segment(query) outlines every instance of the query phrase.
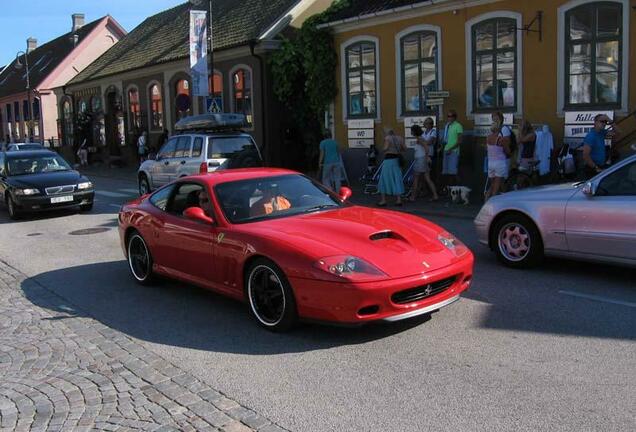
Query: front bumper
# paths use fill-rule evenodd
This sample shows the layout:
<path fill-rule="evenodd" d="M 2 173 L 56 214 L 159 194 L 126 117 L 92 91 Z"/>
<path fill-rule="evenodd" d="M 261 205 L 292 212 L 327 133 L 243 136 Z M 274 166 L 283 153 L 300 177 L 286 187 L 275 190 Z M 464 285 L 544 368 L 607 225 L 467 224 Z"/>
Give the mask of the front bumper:
<path fill-rule="evenodd" d="M 72 196 L 72 201 L 68 201 L 59 203 L 52 203 L 50 199 L 58 197 L 54 195 L 17 196 L 14 196 L 14 200 L 17 210 L 24 212 L 34 212 L 55 210 L 76 207 L 82 205 L 89 205 L 93 203 L 94 199 L 94 190 L 90 190 L 86 191 L 78 191 L 71 194 L 64 194 L 59 196 Z"/>
<path fill-rule="evenodd" d="M 482 244 L 488 246 L 489 244 L 489 234 L 490 226 L 494 217 L 494 216 L 482 211 L 476 216 L 474 223 L 478 240 Z"/>
<path fill-rule="evenodd" d="M 353 283 L 337 283 L 297 278 L 290 278 L 290 282 L 295 294 L 299 314 L 302 319 L 314 321 L 330 322 L 343 325 L 357 325 L 378 321 L 397 321 L 414 317 L 435 311 L 458 300 L 461 293 L 469 288 L 472 280 L 474 257 L 470 254 L 461 260 L 447 267 L 419 275 L 377 282 Z M 455 280 L 449 287 L 438 293 L 417 301 L 401 304 L 395 303 L 392 298 L 393 294 L 418 287 L 425 286 L 455 276 Z"/>

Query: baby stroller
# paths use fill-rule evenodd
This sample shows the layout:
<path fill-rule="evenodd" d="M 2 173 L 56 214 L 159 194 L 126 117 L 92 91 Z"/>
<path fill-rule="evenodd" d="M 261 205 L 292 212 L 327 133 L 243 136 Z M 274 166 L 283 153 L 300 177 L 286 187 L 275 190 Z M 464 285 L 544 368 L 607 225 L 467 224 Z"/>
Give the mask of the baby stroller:
<path fill-rule="evenodd" d="M 379 178 L 380 168 L 377 164 L 377 151 L 375 145 L 371 144 L 366 154 L 367 160 L 367 167 L 365 173 L 360 177 L 360 181 L 363 186 L 363 192 L 366 194 L 377 194 L 377 185 Z"/>

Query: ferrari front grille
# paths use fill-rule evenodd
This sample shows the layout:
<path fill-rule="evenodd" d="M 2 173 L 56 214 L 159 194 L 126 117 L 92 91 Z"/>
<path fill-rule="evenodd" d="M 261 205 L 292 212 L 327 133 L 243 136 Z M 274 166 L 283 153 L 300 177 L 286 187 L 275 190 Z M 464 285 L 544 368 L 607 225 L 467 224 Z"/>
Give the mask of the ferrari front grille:
<path fill-rule="evenodd" d="M 458 277 L 456 275 L 451 277 L 424 285 L 394 293 L 391 297 L 391 301 L 396 304 L 405 304 L 419 301 L 438 294 L 446 290 L 452 286 Z"/>

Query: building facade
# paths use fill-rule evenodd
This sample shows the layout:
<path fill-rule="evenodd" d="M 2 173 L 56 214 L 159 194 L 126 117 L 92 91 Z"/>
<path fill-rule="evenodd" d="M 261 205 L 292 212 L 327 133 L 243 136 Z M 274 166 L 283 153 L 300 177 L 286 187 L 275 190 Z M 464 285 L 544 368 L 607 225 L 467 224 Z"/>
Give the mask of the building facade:
<path fill-rule="evenodd" d="M 319 0 L 274 0 L 266 5 L 254 0 L 239 2 L 227 0 L 213 2 L 214 73 L 210 75 L 209 88 L 214 90 L 211 98 L 193 97 L 188 44 L 191 3 L 186 3 L 148 18 L 111 49 L 64 87 L 56 90 L 60 112 L 62 151 L 70 155 L 85 138 L 89 144 L 92 160 L 110 161 L 119 160 L 129 164 L 136 163 L 136 142 L 142 132 L 148 132 L 150 147 L 160 148 L 165 133 L 171 134 L 177 121 L 186 116 L 207 112 L 213 102 L 220 111 L 246 114 L 249 124 L 247 130 L 263 149 L 269 164 L 286 165 L 285 154 L 281 147 L 281 129 L 285 119 L 284 110 L 276 101 L 269 76 L 268 56 L 280 46 L 278 35 L 291 27 L 298 26 L 309 16 L 326 8 L 331 1 Z"/>
<path fill-rule="evenodd" d="M 566 129 L 566 113 L 611 111 L 619 121 L 636 109 L 636 86 L 629 84 L 636 71 L 636 2 L 631 0 L 537 0 L 530 2 L 507 0 L 441 0 L 435 1 L 372 0 L 352 2 L 326 25 L 333 29 L 340 62 L 337 74 L 340 91 L 332 111 L 332 126 L 339 141 L 350 148 L 348 160 L 354 171 L 361 169 L 362 150 L 353 149 L 371 143 L 381 144 L 383 126 L 387 126 L 404 135 L 413 118 L 432 116 L 443 126 L 447 109 L 456 109 L 468 137 L 463 144 L 460 169 L 477 184 L 483 180 L 483 125 L 493 111 L 502 111 L 518 125 L 523 117 L 535 124 L 549 126 L 557 144 L 574 135 L 583 133 L 583 128 Z M 358 129 L 361 125 L 368 129 L 363 134 Z"/>
<path fill-rule="evenodd" d="M 39 142 L 58 144 L 58 114 L 57 99 L 52 89 L 63 86 L 98 57 L 110 48 L 127 33 L 111 16 L 106 16 L 85 25 L 83 14 L 73 14 L 72 19 L 72 27 L 70 32 L 40 46 L 35 39 L 29 37 L 25 49 L 29 72 L 29 91 L 27 91 L 27 81 L 25 60 L 23 55 L 5 67 L 0 76 L 0 141 L 16 142 L 29 140 Z"/>

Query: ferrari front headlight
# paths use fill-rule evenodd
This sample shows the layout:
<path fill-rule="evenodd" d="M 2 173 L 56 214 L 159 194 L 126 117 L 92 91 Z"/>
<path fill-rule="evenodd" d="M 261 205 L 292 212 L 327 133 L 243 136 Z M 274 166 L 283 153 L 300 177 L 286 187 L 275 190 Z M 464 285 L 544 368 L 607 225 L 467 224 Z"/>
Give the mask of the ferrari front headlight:
<path fill-rule="evenodd" d="M 438 235 L 438 240 L 457 257 L 460 257 L 464 255 L 469 251 L 467 247 L 458 239 L 453 235 L 448 232 L 444 231 Z"/>
<path fill-rule="evenodd" d="M 314 265 L 318 268 L 333 275 L 346 279 L 356 281 L 372 280 L 387 275 L 373 265 L 357 257 L 351 256 L 334 256 L 320 259 Z"/>

